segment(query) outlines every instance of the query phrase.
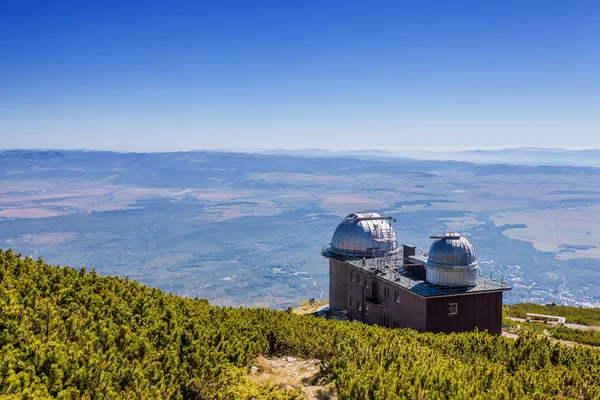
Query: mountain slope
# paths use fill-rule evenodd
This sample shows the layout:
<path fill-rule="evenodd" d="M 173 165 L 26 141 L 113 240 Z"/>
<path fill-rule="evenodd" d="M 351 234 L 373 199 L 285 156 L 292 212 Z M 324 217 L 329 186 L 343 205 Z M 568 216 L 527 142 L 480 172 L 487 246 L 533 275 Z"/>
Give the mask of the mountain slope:
<path fill-rule="evenodd" d="M 354 323 L 332 321 L 266 309 L 222 308 L 210 306 L 206 301 L 173 296 L 122 278 L 108 277 L 64 267 L 55 267 L 14 254 L 10 251 L 0 252 L 0 394 L 20 398 L 86 398 L 95 399 L 142 398 L 208 399 L 297 398 L 301 393 L 267 385 L 263 387 L 247 377 L 258 354 L 311 357 L 322 360 L 321 377 L 335 383 L 340 399 L 423 398 L 431 399 L 454 398 L 541 398 L 554 397 L 590 399 L 600 397 L 600 352 L 585 348 L 567 348 L 527 334 L 514 340 L 479 333 L 444 335 L 421 334 L 408 330 L 394 330 Z"/>

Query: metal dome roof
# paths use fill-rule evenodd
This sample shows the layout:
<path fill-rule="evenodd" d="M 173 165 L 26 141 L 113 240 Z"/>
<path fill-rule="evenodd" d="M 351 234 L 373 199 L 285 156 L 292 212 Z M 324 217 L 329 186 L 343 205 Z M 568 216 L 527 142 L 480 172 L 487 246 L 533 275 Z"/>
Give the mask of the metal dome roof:
<path fill-rule="evenodd" d="M 447 233 L 438 237 L 431 237 L 438 239 L 433 242 L 430 248 L 428 258 L 428 263 L 434 263 L 440 267 L 447 266 L 468 266 L 477 262 L 475 250 L 470 242 L 459 234 L 455 233 Z"/>
<path fill-rule="evenodd" d="M 446 233 L 445 235 L 432 237 L 438 239 L 432 243 L 430 248 L 427 263 L 427 280 L 431 283 L 447 286 L 465 286 L 474 285 L 476 281 L 478 272 L 478 264 L 475 250 L 470 242 L 459 234 L 455 233 Z"/>
<path fill-rule="evenodd" d="M 395 231 L 390 222 L 391 217 L 384 217 L 377 213 L 369 212 L 351 213 L 339 224 L 334 233 L 331 244 L 331 252 L 342 254 L 347 254 L 360 257 L 371 258 L 375 256 L 382 256 L 396 253 L 398 251 L 397 236 Z"/>

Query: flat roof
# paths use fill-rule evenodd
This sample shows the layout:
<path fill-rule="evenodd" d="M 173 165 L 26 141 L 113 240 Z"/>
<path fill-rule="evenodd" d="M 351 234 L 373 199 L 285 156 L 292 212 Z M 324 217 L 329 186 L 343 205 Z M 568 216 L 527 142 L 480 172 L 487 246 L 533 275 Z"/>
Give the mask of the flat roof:
<path fill-rule="evenodd" d="M 322 253 L 324 257 L 340 261 L 348 264 L 354 267 L 379 278 L 423 297 L 431 297 L 470 294 L 511 290 L 511 287 L 495 281 L 481 277 L 478 277 L 475 285 L 468 287 L 446 287 L 429 283 L 410 274 L 405 265 L 403 255 L 401 250 L 397 255 L 390 257 L 391 265 L 385 266 L 384 259 L 373 258 L 367 259 L 364 266 L 362 259 L 350 256 L 341 255 L 325 249 Z M 425 265 L 427 257 L 423 255 L 413 255 L 406 258 L 409 264 Z"/>

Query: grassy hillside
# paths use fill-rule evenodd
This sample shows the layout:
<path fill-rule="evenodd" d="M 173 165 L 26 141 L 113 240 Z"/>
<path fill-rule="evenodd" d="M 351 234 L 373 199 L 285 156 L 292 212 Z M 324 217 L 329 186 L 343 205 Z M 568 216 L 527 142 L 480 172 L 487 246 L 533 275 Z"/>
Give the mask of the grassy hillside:
<path fill-rule="evenodd" d="M 333 321 L 264 309 L 237 309 L 213 307 L 203 300 L 176 297 L 125 279 L 99 276 L 94 272 L 49 266 L 41 260 L 24 259 L 9 252 L 0 252 L 0 394 L 7 398 L 120 399 L 289 399 L 301 397 L 300 392 L 257 383 L 247 377 L 259 353 L 268 356 L 285 355 L 321 359 L 321 377 L 335 384 L 341 399 L 376 399 L 395 398 L 422 399 L 524 398 L 539 399 L 551 397 L 591 399 L 600 397 L 600 352 L 587 348 L 562 346 L 529 333 L 514 340 L 477 333 L 445 335 L 420 334 L 410 330 L 395 330 L 355 323 Z"/>
<path fill-rule="evenodd" d="M 567 322 L 585 325 L 600 325 L 600 308 L 584 308 L 565 306 L 554 306 L 550 307 L 542 305 L 530 303 L 518 303 L 520 304 L 509 305 L 504 307 L 504 314 L 507 316 L 522 318 L 526 318 L 526 313 L 532 313 L 559 316 L 566 317 Z"/>

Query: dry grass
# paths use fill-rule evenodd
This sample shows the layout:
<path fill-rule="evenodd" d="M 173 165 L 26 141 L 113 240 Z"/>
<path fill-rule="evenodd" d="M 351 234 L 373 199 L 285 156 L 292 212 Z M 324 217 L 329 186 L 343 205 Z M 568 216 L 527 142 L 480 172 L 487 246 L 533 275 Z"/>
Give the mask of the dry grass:
<path fill-rule="evenodd" d="M 256 360 L 253 368 L 251 378 L 260 385 L 270 384 L 287 389 L 294 389 L 301 388 L 307 399 L 326 400 L 324 399 L 335 400 L 337 398 L 333 384 L 327 382 L 323 382 L 319 377 L 319 371 L 320 361 L 315 359 L 305 359 L 290 357 L 267 358 L 261 355 Z"/>
<path fill-rule="evenodd" d="M 328 300 L 318 301 L 312 304 L 310 304 L 308 300 L 301 302 L 299 306 L 297 308 L 293 309 L 293 312 L 297 314 L 311 314 L 315 312 L 318 308 L 329 304 Z"/>
<path fill-rule="evenodd" d="M 259 355 L 256 361 L 256 365 L 258 368 L 257 372 L 260 374 L 267 375 L 272 373 L 273 369 L 268 359 L 263 356 L 264 355 Z"/>
<path fill-rule="evenodd" d="M 332 400 L 337 399 L 336 391 L 334 386 L 330 384 L 322 388 L 317 389 L 315 393 L 314 398 L 318 400 Z"/>

